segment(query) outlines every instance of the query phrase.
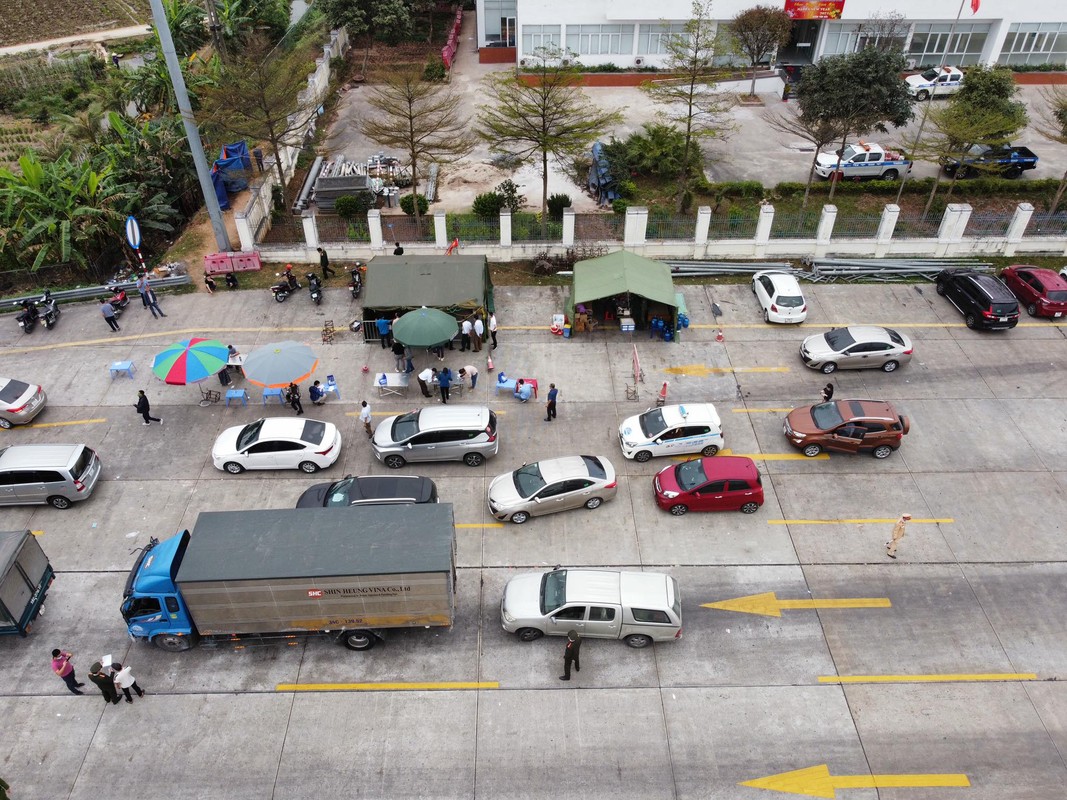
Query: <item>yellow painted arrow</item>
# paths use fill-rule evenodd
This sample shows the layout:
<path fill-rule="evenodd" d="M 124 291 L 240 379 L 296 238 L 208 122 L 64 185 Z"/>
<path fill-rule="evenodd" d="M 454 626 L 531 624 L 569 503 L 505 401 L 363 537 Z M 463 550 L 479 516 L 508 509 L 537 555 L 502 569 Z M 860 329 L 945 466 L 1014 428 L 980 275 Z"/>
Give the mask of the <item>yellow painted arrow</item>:
<path fill-rule="evenodd" d="M 795 600 L 779 600 L 774 592 L 770 592 L 711 603 L 701 604 L 706 608 L 769 616 L 780 617 L 782 609 L 846 609 L 869 608 L 891 608 L 890 598 L 805 599 Z"/>
<path fill-rule="evenodd" d="M 664 372 L 668 374 L 696 377 L 704 377 L 714 374 L 759 373 L 784 373 L 789 371 L 789 367 L 709 367 L 703 364 L 692 364 L 666 368 Z"/>
<path fill-rule="evenodd" d="M 778 774 L 743 782 L 740 785 L 780 792 L 819 798 L 836 798 L 835 789 L 956 787 L 970 787 L 968 775 L 951 773 L 935 774 L 864 775 L 831 776 L 828 766 L 824 764 L 803 769 Z"/>

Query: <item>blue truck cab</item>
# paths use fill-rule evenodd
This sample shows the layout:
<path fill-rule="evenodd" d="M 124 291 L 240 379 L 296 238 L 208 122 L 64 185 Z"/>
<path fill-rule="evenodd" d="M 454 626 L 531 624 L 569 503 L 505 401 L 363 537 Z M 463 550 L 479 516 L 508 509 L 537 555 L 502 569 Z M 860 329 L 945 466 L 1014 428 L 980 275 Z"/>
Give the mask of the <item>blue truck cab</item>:
<path fill-rule="evenodd" d="M 189 638 L 194 629 L 191 618 L 175 581 L 177 570 L 190 540 L 190 534 L 187 530 L 162 542 L 153 538 L 140 554 L 129 574 L 124 591 L 121 612 L 127 624 L 131 638 L 148 641 L 163 646 L 165 642 L 174 642 Z"/>

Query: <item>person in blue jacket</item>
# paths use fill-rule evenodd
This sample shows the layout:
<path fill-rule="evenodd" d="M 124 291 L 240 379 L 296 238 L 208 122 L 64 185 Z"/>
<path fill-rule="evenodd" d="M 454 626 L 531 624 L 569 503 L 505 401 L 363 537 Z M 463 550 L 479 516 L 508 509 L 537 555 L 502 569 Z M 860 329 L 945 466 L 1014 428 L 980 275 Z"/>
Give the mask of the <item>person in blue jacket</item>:
<path fill-rule="evenodd" d="M 438 374 L 438 383 L 442 399 L 441 402 L 447 404 L 449 397 L 449 392 L 452 379 L 452 373 L 448 367 L 443 367 Z"/>
<path fill-rule="evenodd" d="M 524 403 L 529 400 L 533 393 L 532 386 L 525 383 L 524 379 L 519 379 L 513 396 Z"/>

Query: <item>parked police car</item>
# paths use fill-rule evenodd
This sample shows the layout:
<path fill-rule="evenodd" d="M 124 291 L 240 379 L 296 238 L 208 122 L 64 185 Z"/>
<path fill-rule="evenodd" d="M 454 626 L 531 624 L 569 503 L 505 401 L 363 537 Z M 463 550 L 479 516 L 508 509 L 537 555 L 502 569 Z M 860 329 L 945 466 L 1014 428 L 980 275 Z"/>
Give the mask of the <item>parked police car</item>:
<path fill-rule="evenodd" d="M 905 78 L 909 93 L 919 101 L 924 101 L 932 97 L 946 97 L 958 91 L 962 86 L 964 76 L 958 67 L 945 66 L 940 68 L 931 68 L 919 74 L 909 76 Z"/>

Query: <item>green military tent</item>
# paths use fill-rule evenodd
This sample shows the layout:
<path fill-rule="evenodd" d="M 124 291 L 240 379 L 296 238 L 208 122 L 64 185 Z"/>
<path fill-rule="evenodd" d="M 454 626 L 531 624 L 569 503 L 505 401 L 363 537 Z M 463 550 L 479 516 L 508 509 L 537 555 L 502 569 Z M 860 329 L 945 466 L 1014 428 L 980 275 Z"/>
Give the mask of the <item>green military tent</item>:
<path fill-rule="evenodd" d="M 621 326 L 624 319 L 631 319 L 638 330 L 647 329 L 652 318 L 659 317 L 668 323 L 667 330 L 676 331 L 679 307 L 685 310 L 681 295 L 675 292 L 670 269 L 666 264 L 625 251 L 618 251 L 602 257 L 578 262 L 574 265 L 573 288 L 565 311 L 572 322 L 572 331 L 580 333 L 579 324 L 582 313 L 597 326 Z"/>

